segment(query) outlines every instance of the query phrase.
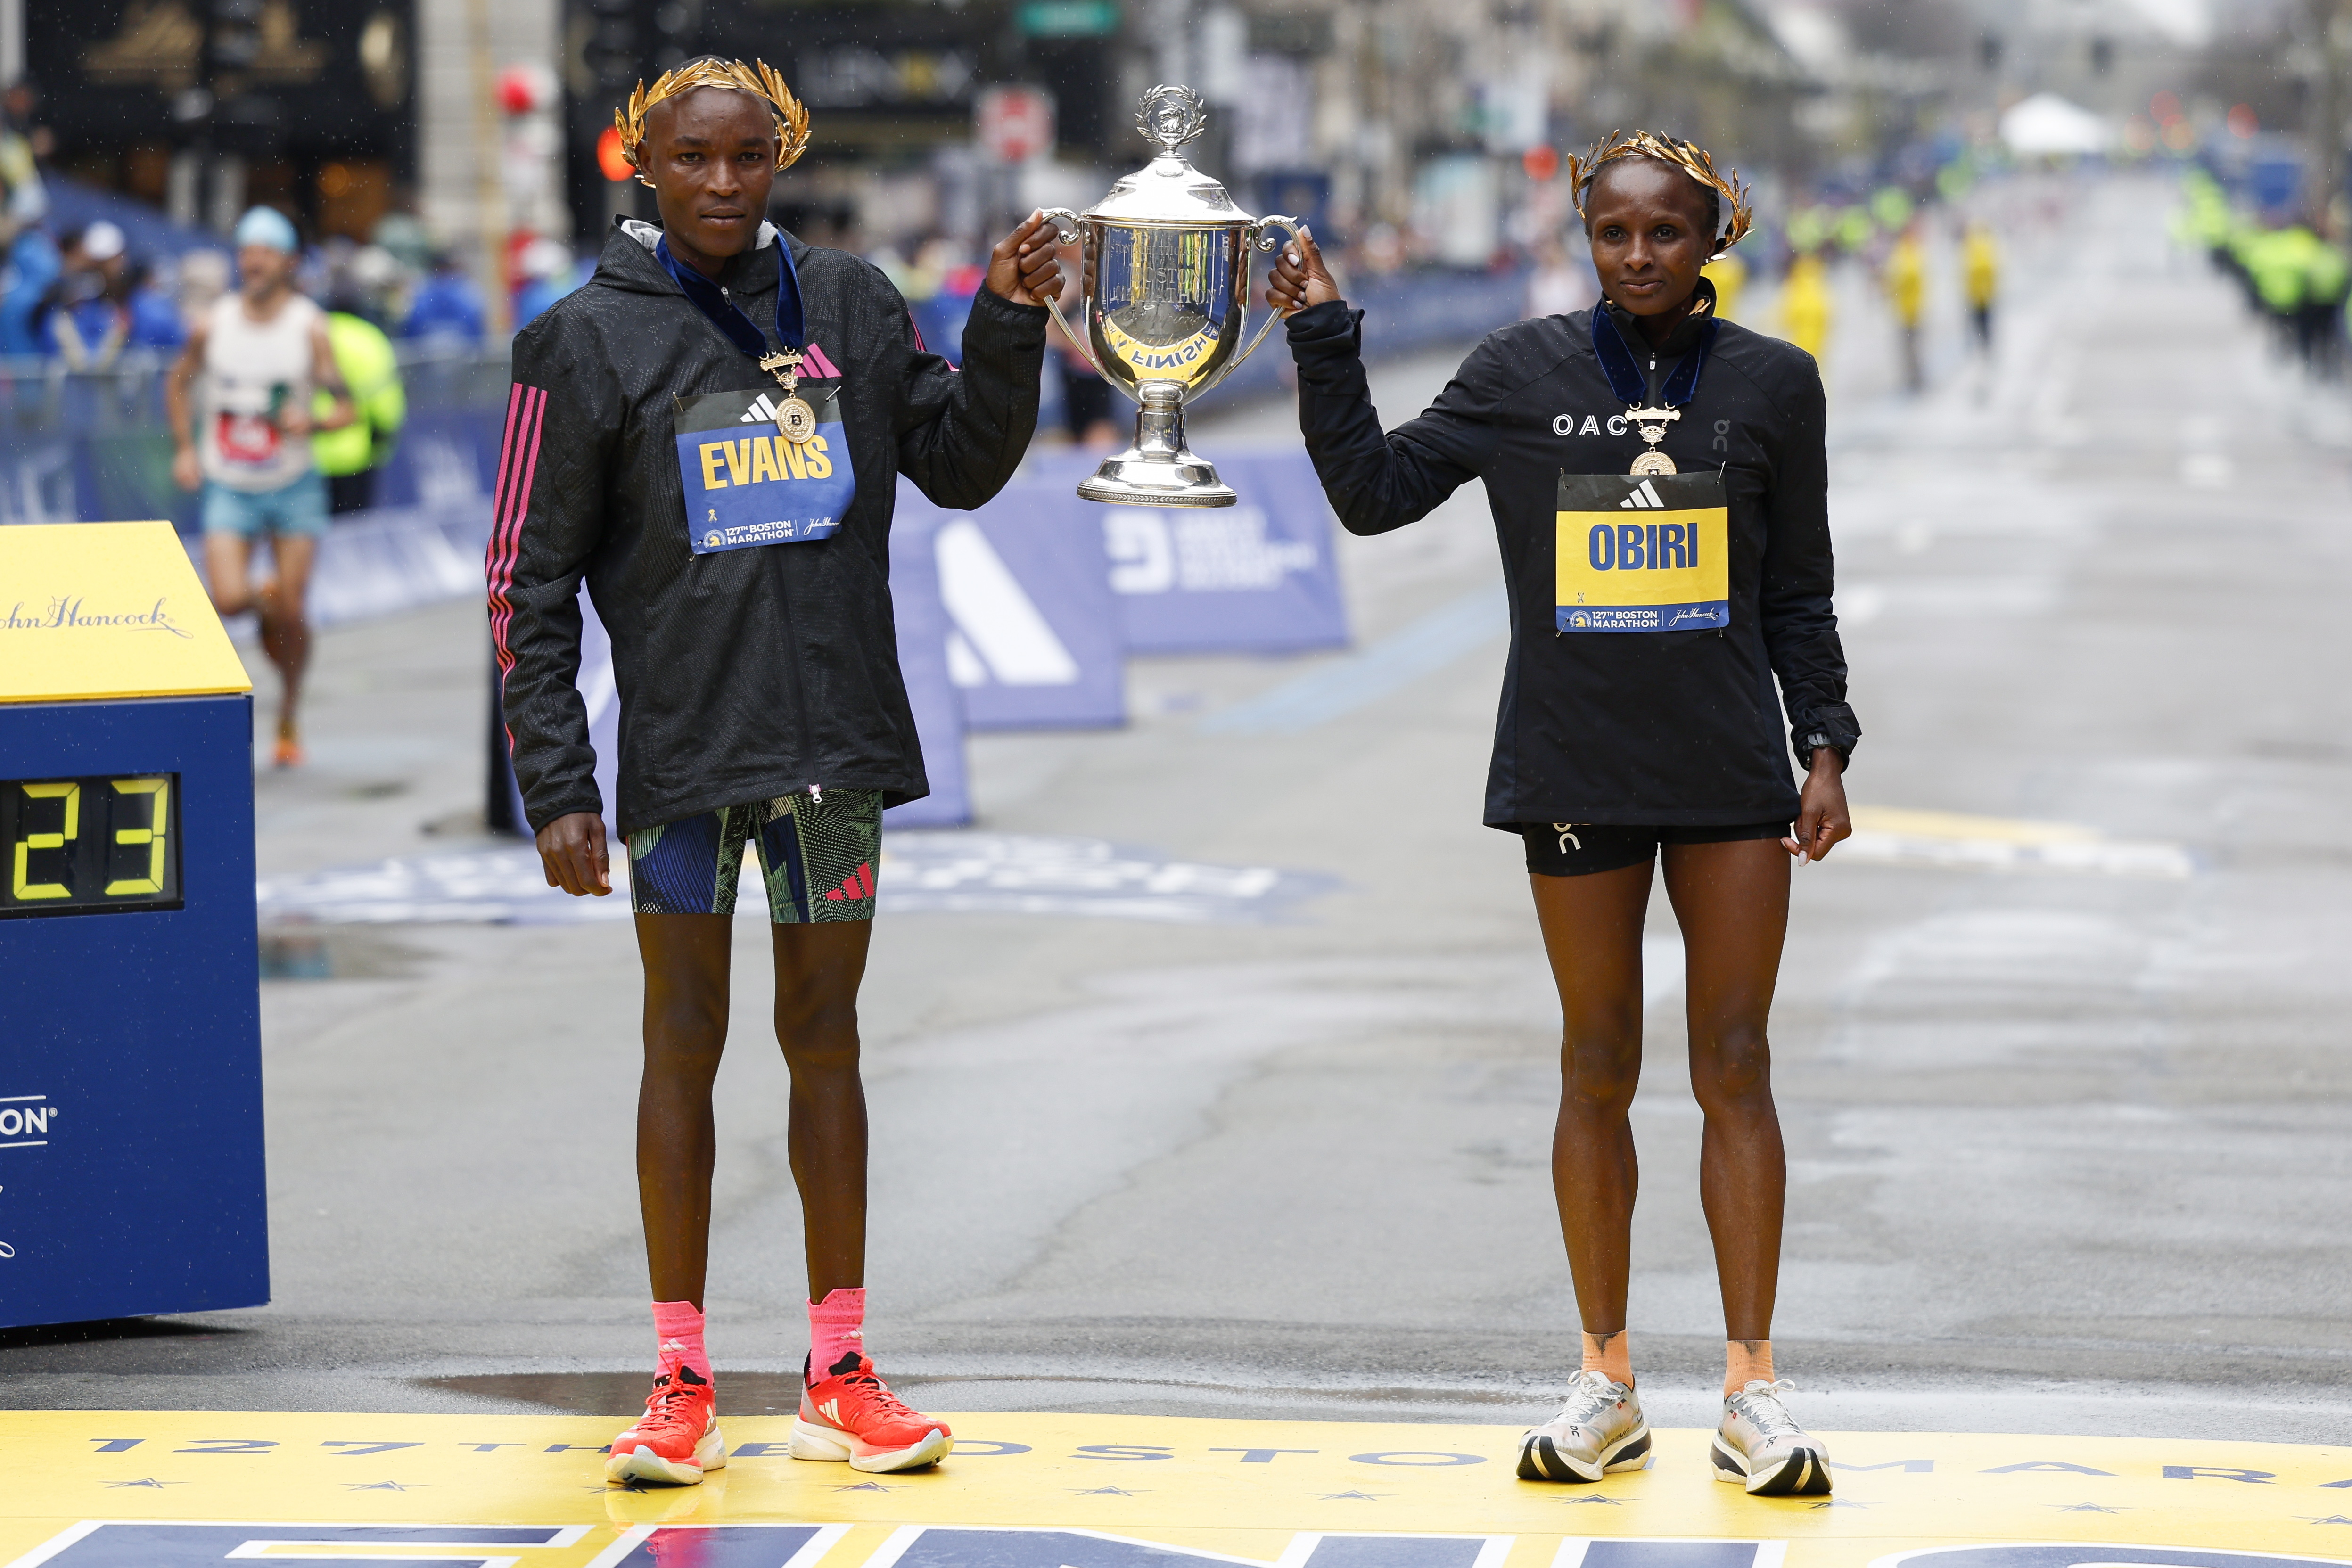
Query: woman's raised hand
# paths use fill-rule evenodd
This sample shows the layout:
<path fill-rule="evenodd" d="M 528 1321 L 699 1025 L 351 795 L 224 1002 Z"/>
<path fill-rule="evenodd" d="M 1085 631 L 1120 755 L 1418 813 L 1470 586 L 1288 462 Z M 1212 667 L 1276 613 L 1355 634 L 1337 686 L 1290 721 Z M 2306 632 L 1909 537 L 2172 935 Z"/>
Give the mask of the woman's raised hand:
<path fill-rule="evenodd" d="M 1283 315 L 1320 304 L 1343 298 L 1310 232 L 1302 230 L 1299 241 L 1284 246 L 1270 274 L 1265 298 L 1268 306 Z"/>

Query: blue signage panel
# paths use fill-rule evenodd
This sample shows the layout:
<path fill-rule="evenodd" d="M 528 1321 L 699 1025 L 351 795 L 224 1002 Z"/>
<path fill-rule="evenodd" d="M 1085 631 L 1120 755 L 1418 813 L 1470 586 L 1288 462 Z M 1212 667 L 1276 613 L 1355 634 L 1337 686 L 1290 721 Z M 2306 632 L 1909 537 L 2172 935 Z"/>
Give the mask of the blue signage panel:
<path fill-rule="evenodd" d="M 964 725 L 972 731 L 1118 726 L 1126 720 L 1124 664 L 1118 610 L 1101 556 L 1099 505 L 1068 497 L 1070 505 L 1036 505 L 1033 487 L 1012 488 L 978 512 L 944 511 L 901 485 L 894 560 L 909 550 L 915 525 L 927 525 L 946 625 L 945 648 L 948 674 L 961 696 Z"/>
<path fill-rule="evenodd" d="M 0 1327 L 263 1304 L 268 1295 L 256 935 L 250 695 L 0 705 L 0 858 L 7 894 L 0 904 Z"/>
<path fill-rule="evenodd" d="M 985 521 L 1012 511 L 1026 517 L 1083 517 L 1098 538 L 1127 653 L 1283 653 L 1346 646 L 1350 638 L 1333 547 L 1333 519 L 1310 461 L 1300 449 L 1217 450 L 1218 475 L 1239 494 L 1234 507 L 1190 508 L 1107 506 L 1077 498 L 1074 487 L 1097 464 L 1099 455 L 1064 451 L 1033 458 L 1021 481 L 979 514 Z"/>
<path fill-rule="evenodd" d="M 926 798 L 893 808 L 884 814 L 887 827 L 957 827 L 971 822 L 973 813 L 969 783 L 961 697 L 949 675 L 947 647 L 949 622 L 940 592 L 933 543 L 936 526 L 945 515 L 923 503 L 909 507 L 910 486 L 901 484 L 899 506 L 892 532 L 889 579 L 899 664 L 917 729 L 930 791 Z"/>

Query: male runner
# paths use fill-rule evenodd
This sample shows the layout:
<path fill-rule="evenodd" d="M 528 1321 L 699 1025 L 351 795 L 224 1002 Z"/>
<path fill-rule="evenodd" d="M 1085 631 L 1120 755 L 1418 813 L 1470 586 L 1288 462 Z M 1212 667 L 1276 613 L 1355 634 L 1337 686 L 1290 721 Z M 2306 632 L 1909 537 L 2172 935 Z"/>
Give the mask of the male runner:
<path fill-rule="evenodd" d="M 273 760 L 282 768 L 302 761 L 297 716 L 301 681 L 310 649 L 304 601 L 317 543 L 329 526 L 328 494 L 307 438 L 314 431 L 341 429 L 355 418 L 330 346 L 323 311 L 293 287 L 299 246 L 292 223 L 273 208 L 254 207 L 235 229 L 241 287 L 218 298 L 195 322 L 185 348 L 166 377 L 166 410 L 174 443 L 173 478 L 184 489 L 201 488 L 206 569 L 213 603 L 223 615 L 256 609 L 266 654 L 280 673 L 283 688 Z M 270 535 L 274 575 L 249 586 L 252 544 L 263 533 Z M 313 387 L 331 395 L 328 413 L 313 415 Z M 202 374 L 201 419 L 190 401 L 191 385 Z"/>
<path fill-rule="evenodd" d="M 516 773 L 551 883 L 577 895 L 610 892 L 602 805 L 577 674 L 583 577 L 612 636 L 622 716 L 618 806 L 646 982 L 636 1158 L 659 1359 L 646 1415 L 611 1445 L 607 1478 L 689 1484 L 725 1461 L 702 1319 L 714 1145 L 711 1092 L 726 1035 L 730 925 L 746 846 L 756 848 L 772 925 L 777 1036 L 791 1073 L 788 1151 L 804 1216 L 811 1345 L 791 1454 L 883 1472 L 936 1464 L 951 1448 L 950 1430 L 895 1399 L 862 1352 L 866 1132 L 855 1007 L 871 930 L 881 810 L 929 789 L 897 659 L 887 576 L 888 531 L 900 473 L 942 506 L 974 507 L 996 494 L 1021 459 L 1035 423 L 1048 298 L 1060 289 L 1050 225 L 1034 217 L 995 247 L 962 339 L 962 373 L 925 350 L 901 298 L 878 270 L 849 254 L 810 246 L 761 221 L 774 175 L 806 147 L 808 115 L 771 68 L 704 57 L 672 70 L 615 116 L 630 162 L 656 193 L 661 226 L 625 219 L 607 238 L 594 276 L 520 333 L 488 561 L 490 603 Z"/>

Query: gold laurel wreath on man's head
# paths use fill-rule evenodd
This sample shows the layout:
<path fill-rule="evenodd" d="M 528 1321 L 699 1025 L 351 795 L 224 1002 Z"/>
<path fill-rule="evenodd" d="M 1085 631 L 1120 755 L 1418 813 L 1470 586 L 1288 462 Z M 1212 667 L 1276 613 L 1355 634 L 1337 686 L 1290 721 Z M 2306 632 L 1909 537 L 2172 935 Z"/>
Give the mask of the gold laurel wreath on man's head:
<path fill-rule="evenodd" d="M 641 183 L 652 186 L 642 162 L 646 116 L 657 104 L 698 88 L 712 87 L 752 93 L 769 102 L 781 144 L 776 164 L 778 171 L 790 167 L 804 152 L 810 139 L 810 117 L 807 109 L 790 90 L 780 74 L 762 61 L 721 60 L 709 57 L 693 60 L 663 74 L 648 90 L 641 78 L 625 106 L 615 110 L 614 120 L 620 136 L 622 152 Z"/>
<path fill-rule="evenodd" d="M 1645 157 L 1666 162 L 1717 194 L 1729 208 L 1729 227 L 1715 239 L 1711 255 L 1719 255 L 1738 243 L 1753 226 L 1748 188 L 1734 170 L 1727 177 L 1717 172 L 1709 154 L 1693 142 L 1638 130 L 1629 134 L 1618 131 L 1593 145 L 1582 159 L 1571 154 L 1566 161 L 1572 202 L 1580 219 L 1585 218 L 1585 195 L 1602 165 L 1625 157 Z"/>

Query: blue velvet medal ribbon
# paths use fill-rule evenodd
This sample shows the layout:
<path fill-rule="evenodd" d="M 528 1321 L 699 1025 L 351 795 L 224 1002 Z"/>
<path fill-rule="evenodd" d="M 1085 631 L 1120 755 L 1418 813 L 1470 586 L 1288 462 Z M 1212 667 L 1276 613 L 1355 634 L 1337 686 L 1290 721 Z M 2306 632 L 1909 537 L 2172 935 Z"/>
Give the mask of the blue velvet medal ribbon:
<path fill-rule="evenodd" d="M 1603 303 L 1591 308 L 1592 345 L 1613 393 L 1631 407 L 1647 406 L 1648 394 L 1645 376 L 1638 361 Z M 1710 313 L 1699 330 L 1696 340 L 1668 376 L 1660 392 L 1660 407 L 1679 407 L 1691 402 L 1720 322 Z"/>
<path fill-rule="evenodd" d="M 716 283 L 697 270 L 681 265 L 670 251 L 666 235 L 656 246 L 655 256 L 691 303 L 743 352 L 756 361 L 766 357 L 770 351 L 759 329 Z M 787 242 L 781 233 L 775 238 L 780 267 L 775 313 L 776 337 L 787 351 L 799 351 L 806 346 L 803 306 Z"/>

